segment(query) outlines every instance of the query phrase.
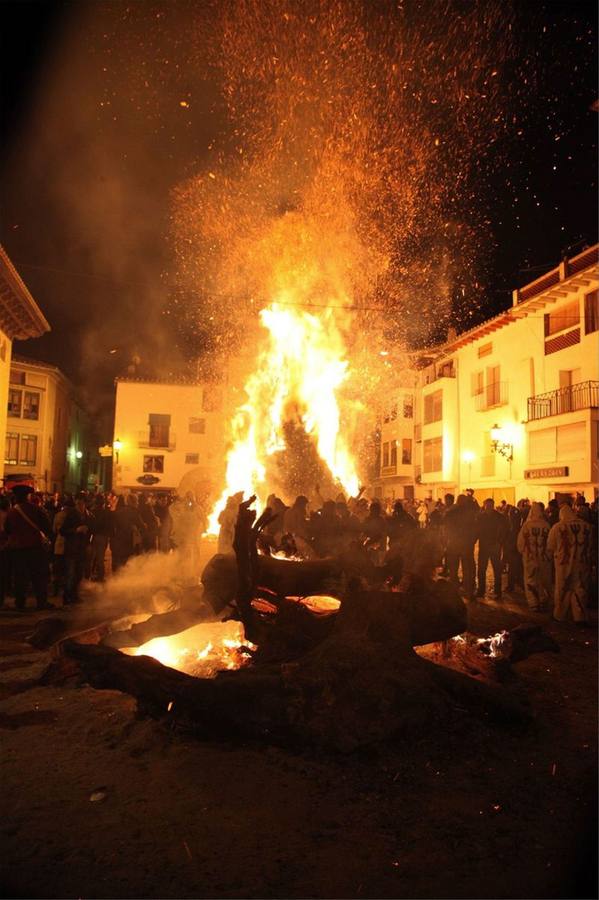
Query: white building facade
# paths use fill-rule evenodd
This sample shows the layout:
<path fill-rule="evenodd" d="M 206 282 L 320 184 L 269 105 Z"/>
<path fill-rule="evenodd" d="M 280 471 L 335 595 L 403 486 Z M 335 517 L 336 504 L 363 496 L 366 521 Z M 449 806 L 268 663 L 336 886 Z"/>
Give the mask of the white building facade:
<path fill-rule="evenodd" d="M 52 492 L 59 491 L 75 492 L 87 487 L 92 451 L 88 445 L 86 416 L 76 400 L 73 385 L 58 368 L 48 363 L 14 355 L 10 366 L 7 409 L 4 464 L 6 480 L 20 480 L 20 476 L 31 476 L 36 490 Z"/>
<path fill-rule="evenodd" d="M 222 390 L 209 384 L 184 381 L 163 382 L 140 378 L 118 378 L 116 382 L 116 400 L 113 445 L 113 488 L 117 493 L 129 490 L 177 491 L 182 494 L 191 489 L 198 500 L 220 491 L 224 474 L 224 431 Z"/>
<path fill-rule="evenodd" d="M 414 413 L 413 482 L 416 496 L 440 498 L 447 492 L 455 493 L 471 487 L 479 500 L 488 497 L 513 503 L 522 497 L 546 501 L 556 495 L 582 493 L 592 500 L 599 482 L 599 265 L 599 248 L 597 244 L 513 293 L 512 308 L 441 345 L 413 355 L 413 366 L 417 372 Z M 380 476 L 374 490 L 382 497 L 394 497 L 392 479 L 400 472 L 384 464 L 382 443 Z"/>
<path fill-rule="evenodd" d="M 13 340 L 23 340 L 40 336 L 50 330 L 50 326 L 19 275 L 3 247 L 0 245 L 0 440 L 4 446 L 6 439 L 8 412 L 8 402 Z M 5 459 L 4 455 L 0 460 L 0 478 L 4 477 Z"/>

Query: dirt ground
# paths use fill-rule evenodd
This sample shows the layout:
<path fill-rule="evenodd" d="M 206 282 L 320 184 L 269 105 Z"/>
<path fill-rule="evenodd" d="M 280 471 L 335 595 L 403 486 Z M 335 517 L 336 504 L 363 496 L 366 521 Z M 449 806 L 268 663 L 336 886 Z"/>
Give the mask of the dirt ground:
<path fill-rule="evenodd" d="M 35 683 L 48 661 L 48 653 L 36 652 L 24 641 L 42 612 L 17 618 L 7 610 L 0 614 L 1 861 L 3 897 L 54 898 L 525 898 L 596 897 L 596 802 L 597 630 L 548 625 L 562 652 L 538 654 L 516 666 L 535 709 L 533 724 L 523 732 L 491 725 L 456 708 L 451 730 L 434 728 L 420 740 L 401 739 L 357 756 L 333 758 L 259 745 L 205 743 L 155 722 L 136 718 L 134 700 L 120 693 L 96 691 L 87 686 L 41 687 Z M 535 618 L 515 601 L 471 607 L 470 630 L 482 636 Z M 93 621 L 93 608 L 76 612 Z"/>

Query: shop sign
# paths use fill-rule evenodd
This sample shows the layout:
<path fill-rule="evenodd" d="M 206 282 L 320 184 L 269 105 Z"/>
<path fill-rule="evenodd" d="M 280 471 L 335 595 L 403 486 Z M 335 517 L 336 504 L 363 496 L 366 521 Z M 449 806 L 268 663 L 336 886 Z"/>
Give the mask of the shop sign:
<path fill-rule="evenodd" d="M 562 467 L 547 467 L 533 470 L 531 469 L 524 471 L 524 476 L 526 480 L 533 479 L 542 479 L 563 477 L 567 477 L 569 474 L 569 468 L 567 465 Z"/>
<path fill-rule="evenodd" d="M 160 478 L 159 478 L 154 475 L 149 474 L 145 474 L 136 479 L 138 483 L 145 485 L 152 485 L 156 484 L 160 482 Z"/>

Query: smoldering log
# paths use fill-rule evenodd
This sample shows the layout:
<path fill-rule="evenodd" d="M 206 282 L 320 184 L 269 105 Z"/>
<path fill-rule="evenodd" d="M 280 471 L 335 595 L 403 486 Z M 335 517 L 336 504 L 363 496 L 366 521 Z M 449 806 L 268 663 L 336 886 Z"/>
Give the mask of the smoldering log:
<path fill-rule="evenodd" d="M 218 739 L 261 738 L 278 743 L 307 744 L 345 752 L 398 735 L 415 735 L 454 716 L 456 704 L 478 715 L 510 722 L 527 722 L 529 711 L 521 695 L 497 688 L 421 659 L 411 647 L 411 624 L 389 604 L 378 604 L 375 610 L 366 610 L 360 597 L 356 594 L 340 613 L 329 636 L 297 660 L 281 664 L 256 664 L 236 671 L 219 673 L 213 680 L 197 679 L 166 667 L 149 657 L 127 656 L 112 648 L 66 641 L 60 646 L 63 662 L 75 664 L 85 679 L 95 687 L 121 690 L 136 697 L 140 711 L 155 717 L 171 716 L 190 725 L 202 736 Z"/>
<path fill-rule="evenodd" d="M 341 561 L 334 559 L 309 560 L 303 561 L 285 560 L 267 556 L 258 556 L 257 583 L 268 588 L 281 596 L 297 595 L 301 596 L 323 593 L 331 581 L 338 580 L 344 575 Z M 231 554 L 217 554 L 207 563 L 201 577 L 205 592 L 204 596 L 217 613 L 222 611 L 237 595 L 239 588 L 239 579 L 236 558 Z"/>
<path fill-rule="evenodd" d="M 215 618 L 207 616 L 207 609 L 203 606 L 193 606 L 178 609 L 170 612 L 152 615 L 144 621 L 134 624 L 129 629 L 115 630 L 104 638 L 103 643 L 107 646 L 116 648 L 141 646 L 156 637 L 173 635 L 206 621 Z"/>

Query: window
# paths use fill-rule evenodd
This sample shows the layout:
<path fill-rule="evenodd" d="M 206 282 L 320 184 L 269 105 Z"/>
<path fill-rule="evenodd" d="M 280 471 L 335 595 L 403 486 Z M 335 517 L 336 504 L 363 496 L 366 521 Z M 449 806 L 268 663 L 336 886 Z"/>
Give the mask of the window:
<path fill-rule="evenodd" d="M 486 404 L 488 408 L 494 406 L 499 405 L 501 401 L 500 390 L 500 366 L 493 366 L 487 368 L 486 372 L 487 376 L 486 391 Z"/>
<path fill-rule="evenodd" d="M 585 423 L 581 421 L 565 425 L 561 425 L 557 427 L 557 461 L 570 461 L 584 458 L 585 450 Z"/>
<path fill-rule="evenodd" d="M 395 401 L 388 406 L 385 411 L 383 419 L 384 422 L 387 423 L 396 419 L 398 410 L 397 402 Z"/>
<path fill-rule="evenodd" d="M 493 477 L 495 474 L 495 470 L 496 454 L 490 454 L 485 456 L 481 457 L 481 477 Z"/>
<path fill-rule="evenodd" d="M 25 391 L 24 395 L 23 412 L 23 419 L 38 420 L 39 418 L 40 394 L 33 392 Z"/>
<path fill-rule="evenodd" d="M 493 350 L 493 346 L 492 341 L 483 345 L 479 346 L 478 351 L 478 359 L 492 354 Z"/>
<path fill-rule="evenodd" d="M 382 446 L 382 467 L 385 468 L 389 466 L 389 442 L 384 442 Z"/>
<path fill-rule="evenodd" d="M 22 399 L 22 390 L 9 389 L 8 394 L 8 417 L 21 417 Z"/>
<path fill-rule="evenodd" d="M 203 399 L 202 408 L 204 411 L 211 412 L 219 410 L 221 405 L 222 400 L 220 391 L 211 387 L 210 389 L 204 389 L 203 394 Z"/>
<path fill-rule="evenodd" d="M 414 400 L 413 395 L 404 395 L 403 402 L 403 418 L 412 419 L 413 417 L 413 410 Z"/>
<path fill-rule="evenodd" d="M 206 422 L 205 418 L 190 417 L 189 422 L 189 432 L 197 434 L 204 434 Z"/>
<path fill-rule="evenodd" d="M 199 453 L 189 453 L 185 455 L 185 465 L 199 465 Z"/>
<path fill-rule="evenodd" d="M 16 433 L 11 433 L 7 432 L 5 444 L 5 464 L 12 465 L 18 465 L 18 453 L 19 435 Z"/>
<path fill-rule="evenodd" d="M 484 373 L 482 370 L 471 374 L 471 396 L 478 396 L 484 393 Z"/>
<path fill-rule="evenodd" d="M 579 324 L 580 316 L 579 302 L 577 299 L 544 316 L 545 336 L 547 337 L 556 333 L 575 326 Z"/>
<path fill-rule="evenodd" d="M 171 415 L 161 414 L 149 414 L 149 443 L 150 447 L 169 447 L 169 436 Z"/>
<path fill-rule="evenodd" d="M 163 473 L 164 469 L 164 456 L 150 455 L 145 455 L 143 458 L 143 469 L 144 473 Z"/>
<path fill-rule="evenodd" d="M 554 462 L 556 459 L 556 428 L 548 428 L 529 432 L 529 460 L 531 464 L 539 463 Z"/>
<path fill-rule="evenodd" d="M 585 295 L 584 300 L 585 330 L 585 334 L 589 334 L 598 330 L 599 330 L 599 291 L 595 290 Z"/>
<path fill-rule="evenodd" d="M 442 420 L 442 390 L 438 390 L 424 397 L 424 423 L 427 424 Z"/>
<path fill-rule="evenodd" d="M 10 383 L 14 384 L 18 384 L 25 385 L 26 372 L 12 369 L 10 371 Z"/>
<path fill-rule="evenodd" d="M 412 440 L 404 438 L 402 441 L 402 465 L 411 464 L 412 460 Z"/>
<path fill-rule="evenodd" d="M 396 469 L 397 467 L 397 440 L 391 440 L 390 443 L 390 466 Z"/>
<path fill-rule="evenodd" d="M 442 437 L 438 437 L 431 439 L 427 439 L 423 441 L 423 473 L 442 471 Z"/>
<path fill-rule="evenodd" d="M 22 434 L 20 440 L 19 464 L 27 466 L 35 466 L 37 453 L 37 435 L 32 435 Z"/>

